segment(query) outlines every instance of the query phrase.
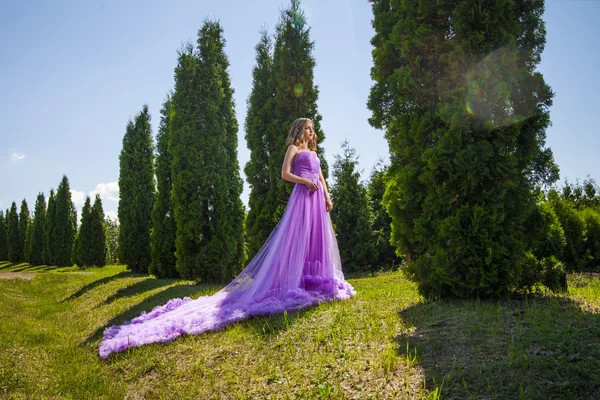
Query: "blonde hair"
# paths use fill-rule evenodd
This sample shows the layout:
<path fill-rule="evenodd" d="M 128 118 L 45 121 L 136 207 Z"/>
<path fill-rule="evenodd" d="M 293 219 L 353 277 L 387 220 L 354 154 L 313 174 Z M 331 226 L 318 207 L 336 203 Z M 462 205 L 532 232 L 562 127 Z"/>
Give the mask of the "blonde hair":
<path fill-rule="evenodd" d="M 313 123 L 313 131 L 314 129 L 314 124 L 312 120 L 308 118 L 298 118 L 291 124 L 289 132 L 285 143 L 287 147 L 293 144 L 297 146 L 304 142 L 303 135 L 304 137 L 303 129 L 306 123 L 309 122 Z M 307 146 L 311 151 L 316 151 L 317 138 L 316 131 L 313 136 L 313 139 L 308 142 Z"/>

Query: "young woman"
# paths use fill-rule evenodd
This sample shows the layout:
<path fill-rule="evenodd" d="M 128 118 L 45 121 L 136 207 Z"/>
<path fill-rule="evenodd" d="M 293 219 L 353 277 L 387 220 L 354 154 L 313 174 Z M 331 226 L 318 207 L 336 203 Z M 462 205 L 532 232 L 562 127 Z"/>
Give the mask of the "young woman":
<path fill-rule="evenodd" d="M 106 329 L 99 350 L 100 356 L 106 359 L 111 353 L 148 343 L 171 341 L 183 334 L 196 334 L 220 329 L 236 321 L 260 315 L 268 315 L 289 311 L 293 311 L 327 301 L 347 299 L 356 294 L 354 288 L 345 281 L 341 268 L 339 252 L 329 213 L 333 208 L 320 167 L 320 161 L 316 152 L 316 137 L 311 119 L 301 118 L 292 123 L 286 142 L 288 147 L 282 168 L 281 178 L 295 183 L 283 216 L 258 253 L 240 274 L 228 286 L 211 296 L 204 296 L 194 300 L 188 298 L 172 300 L 120 326 L 113 326 Z"/>

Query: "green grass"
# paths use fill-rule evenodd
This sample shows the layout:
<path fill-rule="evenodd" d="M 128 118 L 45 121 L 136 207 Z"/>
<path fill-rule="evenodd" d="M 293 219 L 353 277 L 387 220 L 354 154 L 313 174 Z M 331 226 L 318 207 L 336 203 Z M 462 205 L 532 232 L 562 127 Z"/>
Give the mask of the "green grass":
<path fill-rule="evenodd" d="M 96 353 L 104 328 L 121 323 L 176 297 L 195 297 L 215 292 L 218 287 L 197 285 L 189 281 L 160 279 L 128 272 L 122 265 L 96 269 L 34 267 L 0 262 L 0 398 L 31 399 L 256 399 L 384 399 L 407 398 L 510 399 L 596 398 L 600 390 L 600 278 L 587 274 L 571 275 L 569 295 L 558 296 L 543 293 L 504 300 L 423 302 L 414 286 L 399 272 L 351 280 L 359 294 L 349 301 L 326 304 L 297 312 L 239 322 L 219 332 L 182 337 L 169 344 L 153 344 L 127 350 L 103 360 Z M 11 276 L 6 272 L 33 273 L 33 279 Z"/>

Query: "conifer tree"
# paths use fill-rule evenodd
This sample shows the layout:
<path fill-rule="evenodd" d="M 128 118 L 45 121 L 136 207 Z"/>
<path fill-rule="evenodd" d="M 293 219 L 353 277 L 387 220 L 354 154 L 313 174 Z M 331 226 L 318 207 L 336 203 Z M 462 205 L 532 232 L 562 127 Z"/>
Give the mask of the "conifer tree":
<path fill-rule="evenodd" d="M 383 197 L 385 190 L 385 183 L 384 178 L 386 170 L 383 160 L 379 160 L 372 171 L 368 185 L 367 191 L 372 219 L 373 242 L 374 250 L 373 262 L 378 268 L 389 269 L 399 264 L 399 258 L 395 252 L 395 248 L 390 244 L 391 232 L 391 226 L 392 220 L 383 203 Z"/>
<path fill-rule="evenodd" d="M 118 217 L 120 225 L 119 234 L 119 259 L 135 272 L 146 273 L 151 262 L 150 249 L 150 233 L 152 226 L 151 215 L 155 197 L 154 162 L 150 117 L 148 106 L 144 105 L 142 111 L 136 116 L 134 121 L 129 121 L 123 140 L 123 145 L 119 160 L 120 164 L 119 186 L 120 196 L 118 210 Z"/>
<path fill-rule="evenodd" d="M 271 150 L 275 147 L 268 142 L 284 132 L 275 122 L 275 86 L 273 78 L 273 67 L 272 42 L 266 30 L 262 30 L 259 42 L 255 48 L 256 54 L 256 64 L 253 69 L 253 87 L 247 102 L 247 111 L 245 126 L 247 146 L 250 151 L 250 158 L 243 169 L 250 187 L 249 208 L 246 223 L 246 231 L 248 239 L 248 259 L 252 259 L 267 239 L 274 224 L 274 209 L 268 205 L 273 206 L 273 193 L 269 199 L 269 192 L 276 190 L 277 184 L 280 178 L 268 169 Z"/>
<path fill-rule="evenodd" d="M 172 128 L 169 149 L 172 155 L 173 205 L 177 228 L 176 241 L 177 267 L 182 277 L 210 282 L 228 281 L 240 268 L 243 258 L 243 227 L 244 209 L 239 197 L 242 188 L 238 170 L 236 133 L 238 128 L 233 107 L 233 101 L 228 72 L 228 61 L 224 51 L 225 42 L 222 36 L 222 28 L 218 22 L 206 21 L 198 34 L 196 50 L 190 44 L 180 51 L 178 65 L 175 70 L 175 91 L 173 97 L 174 114 L 171 120 Z"/>
<path fill-rule="evenodd" d="M 8 261 L 8 245 L 7 228 L 5 215 L 3 210 L 0 210 L 0 261 Z"/>
<path fill-rule="evenodd" d="M 301 116 L 312 119 L 318 139 L 317 151 L 321 160 L 321 166 L 324 177 L 328 178 L 328 167 L 322 146 L 325 136 L 320 127 L 321 116 L 317 110 L 318 88 L 313 82 L 314 70 L 316 63 L 313 54 L 314 43 L 310 39 L 310 28 L 307 23 L 304 11 L 300 8 L 300 0 L 291 0 L 290 6 L 281 12 L 280 20 L 276 28 L 273 61 L 273 78 L 275 85 L 275 128 L 267 132 L 272 136 L 268 138 L 269 162 L 268 168 L 271 182 L 277 185 L 277 190 L 273 185 L 267 195 L 265 212 L 269 212 L 273 217 L 271 224 L 265 225 L 264 229 L 270 233 L 283 214 L 293 185 L 281 179 L 281 166 L 286 152 L 285 141 L 292 122 Z"/>
<path fill-rule="evenodd" d="M 44 264 L 49 265 L 55 265 L 55 249 L 54 245 L 55 241 L 55 220 L 56 212 L 55 193 L 53 189 L 50 190 L 47 211 L 46 215 L 45 230 L 45 236 L 44 245 L 43 260 Z"/>
<path fill-rule="evenodd" d="M 26 261 L 27 249 L 27 244 L 28 230 L 30 222 L 30 215 L 27 202 L 24 198 L 21 204 L 19 216 L 19 247 L 20 251 L 19 256 L 19 261 L 22 262 Z"/>
<path fill-rule="evenodd" d="M 360 174 L 357 170 L 358 159 L 354 148 L 350 147 L 350 143 L 346 140 L 341 144 L 343 155 L 336 154 L 333 169 L 333 174 L 335 181 L 331 188 L 331 195 L 334 206 L 331 217 L 335 228 L 342 263 L 344 270 L 349 272 L 360 271 L 369 271 L 372 267 L 372 261 L 374 253 L 372 229 L 370 223 L 370 216 L 366 189 L 360 181 Z"/>
<path fill-rule="evenodd" d="M 160 277 L 174 278 L 179 276 L 176 266 L 175 247 L 176 227 L 174 218 L 173 205 L 171 198 L 172 183 L 171 172 L 171 156 L 169 152 L 170 122 L 173 109 L 170 94 L 165 101 L 161 110 L 161 119 L 157 134 L 156 163 L 157 194 L 152 213 L 151 250 L 152 261 L 149 268 L 149 272 Z"/>
<path fill-rule="evenodd" d="M 13 201 L 9 212 L 7 217 L 8 249 L 8 255 L 9 260 L 13 263 L 17 263 L 21 262 L 20 256 L 22 252 L 20 245 L 19 222 L 19 218 L 16 203 Z"/>
<path fill-rule="evenodd" d="M 44 194 L 40 192 L 37 197 L 34 212 L 33 221 L 31 231 L 31 244 L 29 250 L 29 262 L 34 265 L 40 265 L 44 264 L 43 253 L 46 234 L 45 235 L 46 223 L 46 203 Z"/>
<path fill-rule="evenodd" d="M 91 207 L 91 201 L 89 196 L 86 196 L 86 199 L 82 208 L 80 225 L 74 242 L 72 255 L 73 257 L 72 262 L 80 267 L 83 267 L 91 265 L 88 255 L 89 249 L 91 242 L 90 221 Z"/>
<path fill-rule="evenodd" d="M 54 221 L 51 227 L 52 233 L 50 245 L 53 249 L 53 263 L 57 266 L 69 266 L 73 265 L 72 258 L 73 245 L 77 230 L 77 217 L 75 207 L 71 199 L 71 195 L 68 178 L 64 175 L 57 189 L 55 200 Z"/>
<path fill-rule="evenodd" d="M 222 88 L 223 97 L 221 103 L 219 113 L 225 126 L 225 140 L 224 144 L 227 155 L 226 161 L 221 172 L 226 179 L 225 186 L 226 190 L 221 207 L 222 222 L 219 222 L 223 230 L 220 240 L 224 244 L 223 251 L 230 256 L 224 260 L 222 280 L 227 282 L 234 278 L 241 270 L 246 257 L 245 247 L 245 221 L 246 211 L 241 198 L 243 187 L 243 181 L 240 175 L 240 169 L 237 150 L 238 144 L 238 123 L 235 113 L 235 105 L 229 72 L 229 61 L 224 51 L 226 41 L 223 37 L 223 28 L 217 23 L 211 27 L 211 35 L 220 46 L 217 46 L 216 58 L 217 78 Z"/>
<path fill-rule="evenodd" d="M 551 151 L 545 147 L 545 136 L 553 94 L 536 68 L 545 44 L 545 29 L 542 17 L 544 1 L 511 0 L 481 3 L 476 7 L 468 0 L 444 0 L 436 2 L 373 0 L 375 35 L 372 40 L 374 64 L 371 75 L 375 82 L 371 90 L 368 106 L 373 112 L 370 122 L 375 128 L 385 128 L 391 154 L 388 185 L 384 199 L 392 217 L 392 241 L 407 257 L 409 271 L 425 295 L 436 297 L 456 296 L 461 297 L 500 295 L 532 283 L 527 277 L 535 276 L 530 269 L 540 265 L 532 253 L 532 244 L 528 242 L 525 222 L 536 207 L 536 188 L 553 183 L 559 175 Z"/>
<path fill-rule="evenodd" d="M 83 249 L 83 253 L 88 264 L 93 266 L 102 267 L 106 265 L 107 253 L 106 235 L 104 223 L 105 218 L 101 199 L 98 193 L 96 194 L 94 202 L 90 212 L 89 223 L 89 243 L 87 247 Z"/>
<path fill-rule="evenodd" d="M 106 235 L 107 261 L 107 264 L 116 264 L 118 261 L 118 248 L 119 226 L 116 219 L 113 219 L 107 216 L 105 216 L 104 224 Z"/>

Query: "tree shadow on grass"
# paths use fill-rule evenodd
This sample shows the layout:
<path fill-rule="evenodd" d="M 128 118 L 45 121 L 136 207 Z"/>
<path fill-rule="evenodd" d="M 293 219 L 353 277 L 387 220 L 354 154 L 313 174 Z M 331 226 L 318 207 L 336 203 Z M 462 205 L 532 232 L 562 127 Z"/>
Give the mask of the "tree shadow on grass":
<path fill-rule="evenodd" d="M 16 265 L 8 261 L 3 261 L 1 262 L 0 263 L 0 270 L 11 268 Z"/>
<path fill-rule="evenodd" d="M 84 286 L 68 297 L 59 302 L 62 303 L 67 302 L 75 299 L 79 297 L 93 289 L 99 286 L 118 279 L 136 276 L 135 272 L 129 271 L 125 271 L 117 274 L 111 275 L 91 282 Z"/>
<path fill-rule="evenodd" d="M 95 307 L 96 308 L 109 304 L 121 298 L 133 296 L 144 292 L 153 290 L 162 287 L 171 285 L 180 280 L 174 279 L 158 279 L 149 277 L 149 278 L 135 283 L 120 289 Z"/>
<path fill-rule="evenodd" d="M 600 392 L 600 316 L 597 309 L 586 310 L 585 305 L 563 296 L 530 295 L 507 300 L 426 302 L 398 311 L 407 328 L 407 332 L 396 337 L 399 356 L 410 365 L 420 364 L 424 370 L 428 389 L 442 386 L 442 398 L 479 398 L 506 399 L 521 398 L 534 399 L 595 398 Z"/>

